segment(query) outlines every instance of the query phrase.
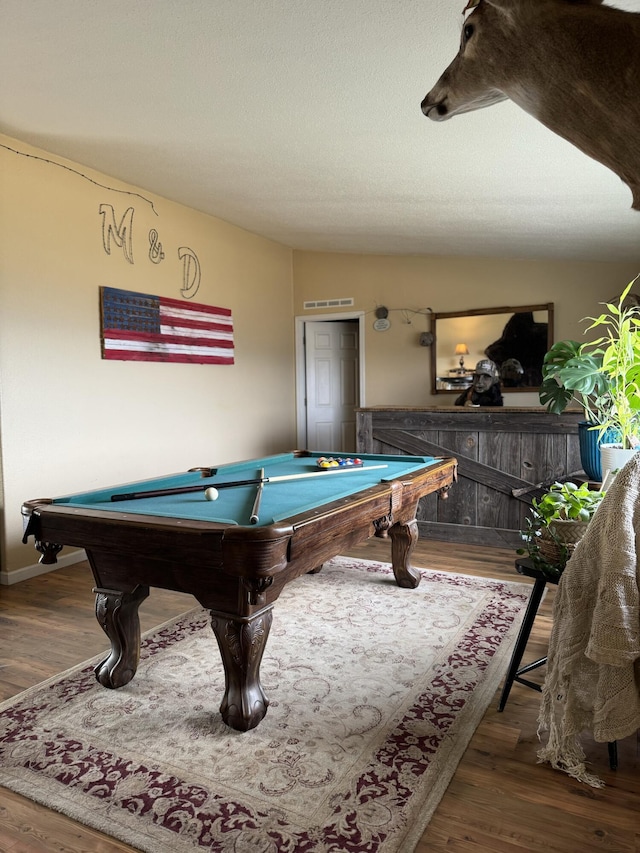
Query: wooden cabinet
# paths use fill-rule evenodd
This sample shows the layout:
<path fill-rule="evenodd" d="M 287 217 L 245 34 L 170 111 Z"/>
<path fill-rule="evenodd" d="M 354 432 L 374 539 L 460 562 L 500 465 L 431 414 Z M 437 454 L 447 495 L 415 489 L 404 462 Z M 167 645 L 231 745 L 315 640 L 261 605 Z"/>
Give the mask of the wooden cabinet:
<path fill-rule="evenodd" d="M 519 534 L 532 498 L 541 493 L 540 484 L 547 485 L 558 479 L 582 475 L 577 424 L 585 417 L 578 411 L 553 416 L 543 409 L 489 408 L 376 408 L 361 408 L 357 412 L 357 452 L 413 455 L 452 456 L 458 459 L 458 479 L 451 489 L 447 500 L 438 500 L 434 494 L 421 500 L 417 515 L 420 533 L 435 539 L 464 543 L 519 548 L 522 542 Z"/>

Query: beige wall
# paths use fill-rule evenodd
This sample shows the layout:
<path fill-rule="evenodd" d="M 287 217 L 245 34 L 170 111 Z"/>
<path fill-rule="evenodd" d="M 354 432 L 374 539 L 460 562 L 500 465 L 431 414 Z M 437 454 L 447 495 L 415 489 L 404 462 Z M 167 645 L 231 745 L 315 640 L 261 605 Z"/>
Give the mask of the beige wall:
<path fill-rule="evenodd" d="M 419 345 L 420 333 L 429 329 L 428 307 L 435 312 L 461 311 L 465 309 L 555 303 L 555 339 L 573 338 L 579 341 L 585 327 L 580 318 L 599 311 L 597 303 L 616 295 L 640 270 L 640 249 L 637 265 L 617 264 L 419 256 L 377 256 L 294 252 L 293 265 L 295 288 L 294 310 L 296 315 L 312 320 L 314 313 L 327 313 L 327 309 L 304 310 L 304 301 L 354 297 L 354 309 L 367 312 L 365 327 L 365 405 L 370 406 L 395 406 L 452 405 L 456 395 L 430 393 L 430 349 Z M 535 393 L 505 393 L 505 405 L 536 406 L 540 403 Z M 389 308 L 390 329 L 383 332 L 374 331 L 375 309 L 379 304 Z"/>
<path fill-rule="evenodd" d="M 508 305 L 555 302 L 556 338 L 581 337 L 581 318 L 597 309 L 597 303 L 618 293 L 640 269 L 628 264 L 597 264 L 440 257 L 369 256 L 292 251 L 213 218 L 0 135 L 0 493 L 5 511 L 0 530 L 1 581 L 14 580 L 36 571 L 34 545 L 21 546 L 20 505 L 25 499 L 55 495 L 295 447 L 294 316 L 310 319 L 328 310 L 304 311 L 303 301 L 353 296 L 356 310 L 365 312 L 365 405 L 451 405 L 453 396 L 429 394 L 430 349 L 419 346 L 419 334 L 429 328 L 428 309 L 439 312 Z M 98 289 L 101 284 L 181 299 L 182 265 L 176 252 L 181 245 L 194 249 L 202 265 L 202 282 L 194 301 L 232 308 L 235 329 L 236 361 L 233 367 L 112 362 L 100 358 Z M 100 204 L 113 205 L 118 219 L 130 205 L 134 207 L 133 265 L 114 244 L 110 255 L 103 248 Z M 148 259 L 150 229 L 157 230 L 166 258 L 157 266 Z M 385 332 L 373 331 L 376 305 L 388 306 L 392 328 Z M 505 403 L 513 405 L 538 405 L 535 394 L 506 394 Z"/>
<path fill-rule="evenodd" d="M 2 575 L 38 562 L 32 542 L 22 546 L 20 506 L 25 499 L 52 496 L 295 447 L 294 350 L 292 291 L 292 254 L 289 249 L 187 208 L 0 135 L 0 430 L 4 519 L 2 527 Z M 119 362 L 101 360 L 99 321 L 99 286 L 104 285 L 181 299 L 184 269 L 177 250 L 185 245 L 196 251 L 202 268 L 201 285 L 192 301 L 231 308 L 235 330 L 235 366 Z M 101 204 L 113 205 L 117 222 L 128 207 L 133 205 L 133 265 L 125 259 L 123 250 L 112 244 L 110 255 L 103 248 Z M 157 265 L 149 261 L 149 229 L 157 230 L 166 258 Z"/>

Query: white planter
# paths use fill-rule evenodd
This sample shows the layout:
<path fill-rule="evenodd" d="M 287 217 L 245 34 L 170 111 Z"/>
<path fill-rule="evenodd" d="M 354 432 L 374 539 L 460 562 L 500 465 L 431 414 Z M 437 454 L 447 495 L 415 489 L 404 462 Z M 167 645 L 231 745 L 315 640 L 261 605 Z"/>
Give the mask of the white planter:
<path fill-rule="evenodd" d="M 608 471 L 611 479 L 619 470 L 623 468 L 638 451 L 637 449 L 626 449 L 614 444 L 601 444 L 600 447 L 602 476 L 604 481 Z"/>

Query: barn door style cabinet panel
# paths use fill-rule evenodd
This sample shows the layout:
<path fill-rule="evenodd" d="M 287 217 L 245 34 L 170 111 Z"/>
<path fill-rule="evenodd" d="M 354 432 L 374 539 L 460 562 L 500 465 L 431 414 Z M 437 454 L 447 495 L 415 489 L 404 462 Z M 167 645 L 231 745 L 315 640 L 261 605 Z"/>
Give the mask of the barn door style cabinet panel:
<path fill-rule="evenodd" d="M 518 548 L 523 544 L 520 535 L 532 498 L 541 495 L 541 485 L 548 485 L 555 480 L 582 475 L 577 423 L 585 418 L 581 412 L 567 412 L 560 416 L 548 414 L 544 409 L 480 408 L 364 408 L 357 411 L 358 452 L 453 457 L 458 459 L 458 478 L 450 490 L 446 500 L 438 500 L 435 494 L 421 499 L 417 516 L 420 533 L 431 538 L 453 542 Z"/>

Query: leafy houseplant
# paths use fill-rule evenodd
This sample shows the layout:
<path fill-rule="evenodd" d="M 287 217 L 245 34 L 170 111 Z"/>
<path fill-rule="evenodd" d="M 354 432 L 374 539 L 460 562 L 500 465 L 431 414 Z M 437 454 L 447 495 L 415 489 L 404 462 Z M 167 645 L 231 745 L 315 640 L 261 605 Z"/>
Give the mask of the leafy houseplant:
<path fill-rule="evenodd" d="M 608 310 L 597 317 L 585 318 L 591 322 L 586 331 L 597 329 L 599 336 L 582 344 L 569 340 L 555 343 L 545 356 L 543 366 L 543 380 L 539 394 L 541 404 L 553 413 L 560 414 L 572 400 L 584 409 L 587 420 L 598 433 L 600 440 L 606 439 L 626 449 L 634 449 L 640 445 L 640 307 L 623 305 L 637 277 L 625 289 L 616 304 L 603 303 Z"/>
<path fill-rule="evenodd" d="M 640 442 L 640 306 L 625 307 L 623 303 L 636 279 L 624 289 L 617 304 L 604 303 L 608 311 L 597 317 L 585 318 L 591 322 L 586 331 L 597 329 L 603 333 L 594 340 L 580 344 L 574 341 L 563 341 L 555 343 L 545 356 L 543 366 L 543 381 L 540 391 L 540 402 L 551 412 L 560 414 L 573 399 L 584 409 L 587 418 L 602 433 L 611 428 L 618 433 L 618 442 L 627 449 L 636 447 Z"/>
<path fill-rule="evenodd" d="M 526 520 L 526 529 L 520 533 L 526 545 L 518 553 L 527 553 L 537 567 L 542 569 L 551 576 L 558 577 L 562 572 L 577 543 L 583 534 L 606 492 L 590 490 L 585 482 L 579 486 L 572 482 L 556 482 L 538 499 L 533 499 L 530 513 Z"/>

